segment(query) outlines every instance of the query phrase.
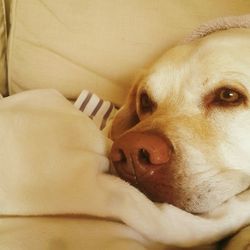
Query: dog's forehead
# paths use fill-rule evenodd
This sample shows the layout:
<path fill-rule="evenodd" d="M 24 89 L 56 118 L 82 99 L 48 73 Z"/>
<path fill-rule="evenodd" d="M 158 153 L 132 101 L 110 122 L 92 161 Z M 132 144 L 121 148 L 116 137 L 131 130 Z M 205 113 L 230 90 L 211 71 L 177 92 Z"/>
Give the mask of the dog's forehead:
<path fill-rule="evenodd" d="M 184 98 L 193 95 L 199 95 L 212 88 L 220 81 L 233 81 L 240 82 L 250 90 L 250 73 L 250 44 L 250 30 L 235 29 L 233 30 L 218 32 L 218 33 L 188 44 L 178 46 L 166 52 L 153 66 L 144 80 L 145 87 L 156 101 L 160 102 L 168 98 L 175 98 L 180 95 Z"/>
<path fill-rule="evenodd" d="M 153 65 L 151 69 L 148 73 L 144 80 L 146 84 L 146 88 L 151 92 L 155 99 L 159 100 L 163 98 L 166 93 L 179 92 L 182 84 L 180 84 L 187 73 L 188 67 L 188 62 L 190 53 L 192 50 L 192 46 L 178 46 L 168 51 Z"/>

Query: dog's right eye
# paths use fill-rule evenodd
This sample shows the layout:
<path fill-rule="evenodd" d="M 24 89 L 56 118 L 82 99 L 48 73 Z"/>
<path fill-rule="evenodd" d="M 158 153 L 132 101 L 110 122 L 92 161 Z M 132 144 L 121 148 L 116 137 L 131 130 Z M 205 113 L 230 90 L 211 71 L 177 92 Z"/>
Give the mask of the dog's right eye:
<path fill-rule="evenodd" d="M 143 113 L 152 113 L 154 110 L 156 105 L 155 104 L 151 99 L 147 93 L 146 92 L 142 92 L 140 95 L 140 111 Z"/>

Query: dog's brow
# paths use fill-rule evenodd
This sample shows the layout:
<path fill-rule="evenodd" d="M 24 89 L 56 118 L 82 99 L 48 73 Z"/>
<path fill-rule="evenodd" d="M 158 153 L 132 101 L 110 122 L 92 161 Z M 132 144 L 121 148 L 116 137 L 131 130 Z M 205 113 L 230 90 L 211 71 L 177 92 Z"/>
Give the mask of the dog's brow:
<path fill-rule="evenodd" d="M 225 86 L 230 88 L 230 87 L 238 89 L 243 92 L 243 93 L 248 94 L 248 90 L 247 89 L 243 84 L 238 81 L 230 80 L 232 81 L 226 80 L 224 81 L 220 81 L 216 87 L 219 88 L 217 87 L 221 87 Z"/>

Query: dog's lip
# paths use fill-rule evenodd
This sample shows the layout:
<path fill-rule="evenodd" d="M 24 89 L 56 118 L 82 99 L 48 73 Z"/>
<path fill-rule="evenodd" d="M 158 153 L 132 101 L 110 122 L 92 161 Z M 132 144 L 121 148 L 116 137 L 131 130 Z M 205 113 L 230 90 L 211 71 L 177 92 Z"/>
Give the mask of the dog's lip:
<path fill-rule="evenodd" d="M 122 166 L 118 168 L 116 168 L 117 174 L 118 172 L 119 177 L 129 182 L 133 185 L 138 186 L 139 184 L 144 185 L 144 183 L 148 181 L 157 171 L 158 170 L 163 166 L 161 165 L 157 166 L 153 169 L 150 170 L 152 171 L 149 171 L 142 175 L 137 175 L 135 170 L 134 163 L 133 166 L 133 172 L 130 172 L 128 171 L 124 168 Z"/>
<path fill-rule="evenodd" d="M 133 185 L 136 185 L 137 183 L 137 178 L 135 173 L 130 173 L 132 172 L 126 171 L 122 166 L 118 168 L 116 168 L 116 169 L 118 176 L 122 179 L 126 181 L 127 181 Z"/>
<path fill-rule="evenodd" d="M 137 175 L 137 172 L 136 174 L 134 163 L 133 164 L 133 172 L 130 172 L 121 166 L 120 168 L 116 168 L 116 170 L 120 178 L 125 179 L 123 180 L 127 181 L 133 185 L 138 188 L 139 186 L 142 187 L 145 185 L 147 186 L 147 182 L 156 175 L 157 175 L 157 172 L 164 166 L 162 165 L 155 166 L 149 171 L 148 171 L 142 175 Z"/>

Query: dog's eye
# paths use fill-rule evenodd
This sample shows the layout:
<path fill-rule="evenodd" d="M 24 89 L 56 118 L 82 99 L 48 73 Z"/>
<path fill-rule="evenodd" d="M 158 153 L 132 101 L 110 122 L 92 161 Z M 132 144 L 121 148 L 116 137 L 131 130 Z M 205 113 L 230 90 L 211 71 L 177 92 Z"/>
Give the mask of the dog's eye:
<path fill-rule="evenodd" d="M 238 101 L 239 100 L 240 94 L 233 90 L 229 89 L 222 89 L 219 93 L 219 97 L 221 101 L 230 103 L 234 103 Z"/>
<path fill-rule="evenodd" d="M 151 99 L 146 92 L 142 92 L 140 95 L 140 111 L 143 113 L 152 113 L 154 109 L 155 105 L 153 101 Z"/>
<path fill-rule="evenodd" d="M 218 88 L 220 89 L 216 90 L 213 96 L 211 104 L 219 106 L 226 106 L 224 107 L 231 106 L 238 106 L 246 101 L 246 97 L 237 90 L 230 88 L 224 87 L 222 88 Z"/>

